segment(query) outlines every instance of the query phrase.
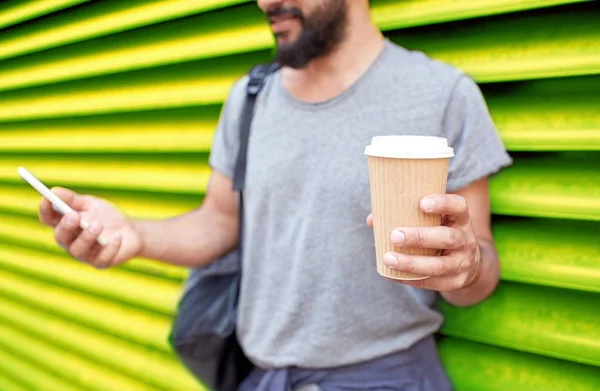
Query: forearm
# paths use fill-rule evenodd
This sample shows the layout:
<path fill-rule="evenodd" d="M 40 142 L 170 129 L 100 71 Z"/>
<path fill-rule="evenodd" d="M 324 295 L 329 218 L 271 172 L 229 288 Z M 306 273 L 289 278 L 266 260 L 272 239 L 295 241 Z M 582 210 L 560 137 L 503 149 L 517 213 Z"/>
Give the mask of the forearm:
<path fill-rule="evenodd" d="M 142 239 L 142 248 L 140 256 L 186 267 L 197 267 L 205 265 L 233 249 L 237 244 L 238 220 L 234 218 L 221 215 L 204 206 L 198 209 L 183 215 L 160 221 L 138 220 L 133 222 L 134 228 L 140 235 Z"/>
<path fill-rule="evenodd" d="M 462 289 L 446 292 L 441 292 L 442 297 L 449 303 L 458 307 L 464 307 L 473 305 L 482 301 L 492 294 L 498 284 L 500 276 L 500 262 L 495 248 L 492 242 L 487 240 L 479 240 L 479 246 L 481 259 L 480 272 L 480 276 L 473 284 Z"/>

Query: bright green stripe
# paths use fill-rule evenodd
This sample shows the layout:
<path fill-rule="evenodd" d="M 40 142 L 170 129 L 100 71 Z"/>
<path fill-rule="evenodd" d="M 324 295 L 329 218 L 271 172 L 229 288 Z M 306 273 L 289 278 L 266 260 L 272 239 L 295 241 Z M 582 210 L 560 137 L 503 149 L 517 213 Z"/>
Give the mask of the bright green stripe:
<path fill-rule="evenodd" d="M 479 305 L 466 308 L 457 308 L 440 301 L 440 306 L 445 316 L 445 322 L 442 330 L 443 334 L 475 341 L 587 364 L 600 366 L 600 313 L 597 309 L 600 296 L 596 293 L 590 293 L 512 283 L 502 282 L 492 296 Z"/>
<path fill-rule="evenodd" d="M 132 390 L 141 391 L 148 390 L 157 391 L 157 389 L 120 373 L 97 365 L 90 361 L 69 351 L 61 349 L 48 342 L 36 339 L 20 330 L 14 329 L 0 323 L 0 346 L 19 355 L 30 362 L 62 377 L 87 391 L 115 391 Z M 48 389 L 44 387 L 40 389 Z"/>
<path fill-rule="evenodd" d="M 513 166 L 492 177 L 491 185 L 492 206 L 494 213 L 521 216 L 534 216 L 591 220 L 600 220 L 600 174 L 591 160 L 564 160 L 558 155 L 554 158 L 516 159 Z M 81 162 L 74 168 L 67 167 L 68 163 L 73 164 L 75 160 L 61 162 L 50 160 L 29 163 L 29 159 L 17 159 L 12 164 L 0 165 L 0 179 L 17 183 L 21 182 L 15 173 L 16 167 L 19 163 L 32 168 L 33 172 L 50 183 L 66 186 L 81 186 L 148 191 L 167 191 L 193 195 L 203 193 L 211 171 L 204 165 L 179 164 L 165 160 L 159 163 L 129 164 L 120 169 L 120 175 L 113 175 L 118 164 L 114 160 L 109 163 Z M 17 201 L 16 205 L 27 203 L 27 208 L 35 208 L 30 198 Z M 152 202 L 148 202 L 148 207 L 152 208 Z"/>
<path fill-rule="evenodd" d="M 220 109 L 219 105 L 205 107 L 187 107 L 139 113 L 124 113 L 85 117 L 48 119 L 36 121 L 5 123 L 0 134 L 0 151 L 29 153 L 45 151 L 60 152 L 115 153 L 209 152 Z M 600 150 L 600 111 L 596 109 L 600 104 L 600 76 L 575 78 L 546 79 L 511 85 L 482 85 L 483 89 L 494 120 L 508 149 L 513 151 Z M 75 132 L 80 132 L 83 127 L 85 137 L 73 137 Z"/>
<path fill-rule="evenodd" d="M 164 193 L 160 194 L 149 192 L 125 193 L 112 190 L 84 189 L 74 186 L 74 190 L 87 194 L 92 194 L 109 199 L 128 215 L 140 218 L 168 218 L 186 212 L 198 206 L 202 200 L 202 196 L 196 195 L 183 195 Z M 37 216 L 41 196 L 25 184 L 20 184 L 16 186 L 9 186 L 0 184 L 0 210 L 15 214 L 23 214 L 31 216 Z"/>
<path fill-rule="evenodd" d="M 206 108 L 193 107 L 141 113 L 128 113 L 78 118 L 61 118 L 18 123 L 9 123 L 2 126 L 0 151 L 35 152 L 39 151 L 104 153 L 109 152 L 187 152 L 191 151 L 200 152 L 209 150 L 219 111 L 219 106 L 210 106 Z M 502 88 L 498 91 L 484 89 L 491 113 L 508 149 L 513 151 L 530 150 L 600 150 L 600 112 L 596 109 L 600 103 L 600 94 L 587 91 L 592 86 L 596 86 L 600 92 L 600 76 L 560 79 L 556 82 L 548 80 L 534 81 L 512 88 Z M 73 137 L 73 133 L 85 127 L 85 137 Z"/>
<path fill-rule="evenodd" d="M 155 1 L 153 5 L 142 4 L 132 7 L 130 2 L 107 2 L 90 5 L 71 15 L 56 15 L 48 23 L 38 28 L 35 24 L 10 35 L 13 41 L 6 49 L 0 42 L 0 58 L 25 54 L 100 36 L 111 34 L 211 10 L 247 2 L 249 0 L 180 0 L 176 3 L 172 1 Z M 453 2 L 449 4 L 444 0 L 429 0 L 396 2 L 387 0 L 372 1 L 373 17 L 383 30 L 469 18 L 578 2 L 583 0 L 533 0 L 525 1 L 515 0 L 465 1 Z M 47 12 L 84 2 L 80 0 L 56 0 L 52 2 L 31 2 L 14 10 L 0 11 L 0 27 L 29 19 Z M 253 1 L 248 7 L 257 7 Z M 78 20 L 77 24 L 73 26 L 72 20 Z"/>
<path fill-rule="evenodd" d="M 7 375 L 1 372 L 0 373 L 0 388 L 4 391 L 28 391 L 28 389 L 23 385 L 19 383 L 18 383 Z M 4 359 L 5 357 L 6 356 L 0 354 L 0 360 Z"/>
<path fill-rule="evenodd" d="M 0 212 L 0 240 L 7 243 L 15 245 L 34 249 L 59 255 L 64 255 L 65 251 L 56 244 L 53 231 L 39 222 L 37 216 L 25 216 L 17 214 L 4 214 Z M 175 281 L 176 283 L 180 283 L 187 275 L 187 269 L 152 260 L 142 259 L 134 259 L 119 267 L 126 270 L 163 278 Z M 161 201 L 155 200 L 155 204 Z"/>
<path fill-rule="evenodd" d="M 164 193 L 130 193 L 116 192 L 112 190 L 87 189 L 78 187 L 73 187 L 77 191 L 88 194 L 92 194 L 109 199 L 128 215 L 140 218 L 148 218 L 157 219 L 171 217 L 189 211 L 201 204 L 202 196 L 194 195 L 183 195 Z M 10 214 L 22 214 L 30 216 L 37 216 L 39 205 L 41 198 L 35 191 L 24 184 L 17 186 L 8 186 L 0 184 L 0 209 Z"/>
<path fill-rule="evenodd" d="M 511 220 L 494 223 L 494 233 L 499 254 L 502 261 L 502 280 L 524 282 L 534 284 L 582 290 L 600 293 L 600 269 L 597 264 L 600 257 L 600 242 L 597 237 L 600 230 L 600 223 L 591 222 L 556 220 Z"/>
<path fill-rule="evenodd" d="M 152 69 L 131 74 L 123 74 L 95 79 L 89 81 L 64 83 L 56 86 L 45 86 L 31 90 L 23 90 L 0 96 L 0 122 L 9 121 L 84 115 L 114 113 L 144 110 L 175 108 L 189 106 L 221 104 L 228 94 L 235 80 L 246 73 L 251 64 L 267 61 L 268 57 L 265 52 L 241 56 L 229 61 L 221 61 L 211 60 L 200 63 L 186 63 L 173 66 L 168 69 Z"/>
<path fill-rule="evenodd" d="M 11 299 L 73 321 L 99 331 L 170 354 L 170 348 L 167 343 L 167 339 L 171 321 L 171 316 L 160 316 L 137 308 L 125 306 L 120 303 L 112 302 L 98 295 L 91 295 L 62 286 L 53 285 L 17 274 L 0 269 L 0 294 Z"/>
<path fill-rule="evenodd" d="M 496 85 L 492 87 L 483 86 L 491 113 L 505 143 L 508 149 L 514 151 L 591 150 L 600 150 L 600 80 L 600 76 L 534 81 L 512 85 Z"/>
<path fill-rule="evenodd" d="M 171 153 L 175 152 L 190 153 L 205 153 L 209 151 L 220 110 L 220 104 L 206 107 L 188 107 L 139 113 L 124 113 L 75 118 L 58 118 L 36 121 L 8 123 L 0 125 L 0 152 L 26 152 L 81 153 Z M 73 137 L 76 133 L 80 137 Z"/>
<path fill-rule="evenodd" d="M 403 28 L 473 18 L 518 11 L 522 11 L 572 3 L 583 2 L 588 0 L 488 0 L 484 1 L 474 0 L 449 1 L 445 0 L 371 0 L 374 19 L 382 29 L 387 30 Z"/>
<path fill-rule="evenodd" d="M 4 374 L 0 373 L 0 388 L 4 391 L 30 391 L 22 385 L 13 381 L 13 380 L 5 376 Z"/>
<path fill-rule="evenodd" d="M 0 5 L 0 29 L 13 25 L 44 15 L 76 5 L 87 1 L 89 0 L 52 0 L 48 1 L 34 0 L 22 1 L 13 6 L 12 4 Z M 2 56 L 2 50 L 0 46 L 0 59 Z"/>
<path fill-rule="evenodd" d="M 74 12 L 60 13 L 47 19 L 44 23 L 27 24 L 0 36 L 0 60 L 18 56 L 64 45 L 154 24 L 231 5 L 242 2 L 238 0 L 182 0 L 174 1 L 170 0 L 142 1 L 137 0 L 137 4 L 131 1 L 114 1 L 96 2 L 80 8 Z"/>
<path fill-rule="evenodd" d="M 123 189 L 140 191 L 169 192 L 188 194 L 199 194 L 205 191 L 206 186 L 211 170 L 206 163 L 199 161 L 182 161 L 176 157 L 169 159 L 157 160 L 155 156 L 153 161 L 131 160 L 125 164 L 126 160 L 84 159 L 45 159 L 15 156 L 10 158 L 0 158 L 0 181 L 17 184 L 23 183 L 16 173 L 17 165 L 23 165 L 49 184 L 58 184 L 62 186 L 79 187 L 95 187 L 107 189 Z"/>
<path fill-rule="evenodd" d="M 444 338 L 438 343 L 438 347 L 442 361 L 451 378 L 456 391 L 588 391 L 600 389 L 600 377 L 598 373 L 598 368 L 548 358 L 461 340 L 452 338 Z"/>
<path fill-rule="evenodd" d="M 33 310 L 22 304 L 4 299 L 0 296 L 0 318 L 8 325 L 34 337 L 50 342 L 57 347 L 85 357 L 100 365 L 107 367 L 143 382 L 165 390 L 199 390 L 203 389 L 184 369 L 180 363 L 162 353 L 145 348 L 113 337 L 39 311 Z"/>
<path fill-rule="evenodd" d="M 516 220 L 512 221 L 501 221 L 493 225 L 496 244 L 502 263 L 502 279 L 541 285 L 551 286 L 590 291 L 600 293 L 600 268 L 598 267 L 600 258 L 600 241 L 597 236 L 600 231 L 600 223 L 594 222 L 579 222 L 559 220 Z"/>
<path fill-rule="evenodd" d="M 537 10 L 533 13 L 470 21 L 456 25 L 446 25 L 439 28 L 416 29 L 393 34 L 393 40 L 408 48 L 423 51 L 433 57 L 450 63 L 463 69 L 480 82 L 495 82 L 566 76 L 600 74 L 600 30 L 597 26 L 600 15 L 600 8 L 586 2 L 566 10 L 556 9 Z"/>
<path fill-rule="evenodd" d="M 596 233 L 600 228 L 597 223 L 544 220 L 518 220 L 516 221 L 500 221 L 494 225 L 496 244 L 502 260 L 502 277 L 506 280 L 600 292 L 600 270 L 597 266 L 597 259 L 600 259 L 600 245 Z M 55 244 L 52 231 L 33 218 L 13 215 L 0 215 L 0 237 L 3 241 L 62 255 L 64 251 Z M 183 279 L 187 273 L 186 269 L 175 267 L 170 268 L 163 264 L 139 260 L 132 270 L 179 280 Z"/>
<path fill-rule="evenodd" d="M 599 157 L 596 152 L 587 158 L 575 159 L 559 155 L 551 158 L 521 159 L 516 159 L 514 165 L 494 176 L 490 182 L 490 190 L 492 197 L 492 208 L 494 213 L 506 215 L 560 218 L 600 221 L 600 172 L 597 165 Z"/>
<path fill-rule="evenodd" d="M 447 26 L 429 31 L 426 36 L 419 29 L 404 32 L 399 36 L 402 44 L 423 50 L 436 57 L 458 65 L 480 81 L 502 81 L 526 78 L 599 73 L 600 69 L 600 30 L 594 27 L 600 12 L 580 6 L 575 10 L 564 14 L 545 12 L 540 15 L 482 22 L 472 20 L 459 30 Z M 263 51 L 248 54 L 173 65 L 166 68 L 148 69 L 129 74 L 121 74 L 93 79 L 85 82 L 72 82 L 7 93 L 0 100 L 0 121 L 8 121 L 78 115 L 170 108 L 221 103 L 227 95 L 233 82 L 247 71 L 252 63 L 268 61 L 269 52 Z M 72 74 L 77 69 L 65 65 L 60 71 Z M 168 57 L 168 53 L 160 51 L 153 54 Z M 520 28 L 506 28 L 512 24 L 519 24 Z M 132 58 L 139 59 L 144 56 L 137 53 Z M 225 47 L 219 40 L 214 45 Z M 185 46 L 187 54 L 194 51 Z M 212 45 L 199 39 L 202 45 Z M 256 41 L 245 35 L 244 39 Z M 124 60 L 117 57 L 119 64 Z M 114 42 L 107 43 L 114 47 Z"/>
<path fill-rule="evenodd" d="M 182 288 L 178 284 L 165 280 L 128 272 L 115 268 L 99 271 L 86 264 L 68 258 L 5 244 L 0 249 L 0 267 L 14 272 L 67 287 L 146 309 L 167 315 L 172 315 Z"/>
<path fill-rule="evenodd" d="M 595 155 L 589 159 L 562 158 L 559 154 L 553 158 L 516 159 L 513 166 L 492 177 L 491 184 L 492 208 L 494 213 L 508 215 L 594 220 L 600 220 L 600 174 L 592 161 L 599 157 Z M 51 184 L 59 184 L 64 186 L 108 188 L 147 191 L 151 194 L 157 191 L 165 192 L 170 191 L 189 196 L 188 201 L 180 204 L 169 205 L 169 197 L 165 195 L 165 205 L 161 205 L 163 195 L 155 200 L 148 197 L 142 198 L 136 214 L 146 214 L 155 207 L 159 209 L 155 217 L 188 210 L 201 200 L 200 195 L 204 191 L 210 172 L 206 166 L 199 165 L 177 164 L 165 159 L 162 163 L 149 164 L 127 165 L 121 169 L 120 175 L 116 176 L 111 166 L 118 166 L 114 159 L 109 163 L 82 162 L 75 168 L 68 168 L 69 163 L 74 164 L 74 160 L 62 162 L 49 160 L 28 164 L 39 177 Z M 27 189 L 23 189 L 0 196 L 1 203 L 23 211 L 35 212 L 40 198 L 33 192 L 27 197 Z M 13 165 L 0 166 L 0 179 L 20 184 L 21 180 L 16 177 L 15 168 L 18 163 L 28 163 L 27 159 L 14 160 Z M 129 197 L 124 207 L 135 204 L 135 197 Z M 20 193 L 26 196 L 20 199 Z M 113 199 L 118 204 L 119 198 Z M 95 194 L 95 190 L 88 190 Z"/>
<path fill-rule="evenodd" d="M 2 331 L 5 327 L 0 323 L 0 370 L 4 373 L 10 373 L 10 377 L 0 378 L 0 389 L 3 391 L 8 391 L 12 390 L 17 391 L 28 390 L 26 391 L 39 390 L 74 391 L 82 391 L 85 390 L 64 379 L 58 377 L 28 359 L 7 350 L 1 345 L 3 337 Z M 17 382 L 11 387 L 10 381 L 12 377 Z"/>
<path fill-rule="evenodd" d="M 61 81 L 159 66 L 193 60 L 211 58 L 234 53 L 241 53 L 270 48 L 273 44 L 273 37 L 265 22 L 265 16 L 253 5 L 234 9 L 200 15 L 129 32 L 114 36 L 108 36 L 88 42 L 57 49 L 32 57 L 24 57 L 0 65 L 0 76 L 3 80 L 1 90 L 44 84 L 50 81 Z M 115 40 L 119 40 L 119 45 L 114 44 Z"/>
<path fill-rule="evenodd" d="M 30 58 L 26 57 L 0 65 L 0 75 L 3 79 L 1 90 L 146 68 L 272 48 L 274 41 L 262 13 L 253 4 L 245 7 L 198 16 L 125 33 L 118 37 L 110 36 L 101 39 L 51 51 Z M 477 77 L 486 81 L 496 78 L 515 78 L 503 71 L 501 75 L 495 76 L 502 69 L 513 72 L 527 72 L 531 69 L 538 73 L 553 69 L 547 63 L 546 55 L 556 62 L 565 61 L 559 55 L 569 55 L 572 62 L 563 64 L 562 68 L 553 70 L 554 74 L 588 74 L 597 71 L 598 59 L 586 45 L 592 45 L 596 36 L 593 27 L 567 34 L 554 35 L 554 31 L 546 31 L 546 47 L 540 52 L 540 41 L 535 41 L 525 51 L 525 60 L 513 61 L 498 68 L 488 56 L 483 63 L 481 59 L 491 47 L 501 45 L 493 51 L 503 50 L 503 57 L 513 50 L 515 45 L 514 37 L 509 33 L 501 31 L 503 24 L 496 23 L 489 32 L 485 25 L 481 27 L 475 49 L 467 52 L 460 42 L 473 37 L 442 30 L 441 38 L 445 40 L 447 36 L 457 43 L 448 50 L 439 51 L 438 43 L 423 39 L 422 34 L 401 33 L 402 41 L 419 49 L 431 47 L 432 54 L 441 56 L 443 60 L 457 61 Z M 430 16 L 452 16 L 447 6 L 438 6 L 439 0 L 428 0 L 414 5 L 412 1 L 374 7 L 374 19 L 384 18 L 387 24 L 403 25 L 427 23 Z M 476 12 L 483 14 L 500 12 L 505 7 L 528 7 L 540 2 L 523 2 L 511 0 L 495 0 L 492 5 L 482 2 L 453 2 L 451 9 L 456 8 L 454 16 Z M 532 28 L 539 29 L 544 33 L 545 18 L 539 18 Z M 576 23 L 573 19 L 582 17 L 590 19 L 586 12 L 582 12 L 561 23 Z M 568 48 L 567 54 L 556 51 L 557 44 Z M 521 27 L 524 35 L 532 34 L 528 27 Z M 590 62 L 589 69 L 578 69 Z M 119 40 L 119 45 L 114 45 L 114 40 Z M 522 56 L 522 49 L 515 56 Z M 475 61 L 470 61 L 469 57 L 476 57 Z"/>

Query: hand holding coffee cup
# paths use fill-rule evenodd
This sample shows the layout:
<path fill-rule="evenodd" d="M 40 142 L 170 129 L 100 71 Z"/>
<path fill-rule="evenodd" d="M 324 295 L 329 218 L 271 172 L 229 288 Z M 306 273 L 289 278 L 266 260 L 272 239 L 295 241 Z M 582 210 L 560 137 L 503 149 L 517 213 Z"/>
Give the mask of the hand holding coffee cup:
<path fill-rule="evenodd" d="M 397 272 L 428 276 L 428 278 L 416 279 L 395 279 L 398 281 L 412 286 L 439 291 L 451 291 L 464 288 L 476 280 L 480 273 L 481 255 L 469 215 L 466 200 L 461 196 L 449 194 L 432 194 L 423 198 L 420 203 L 420 208 L 425 214 L 443 215 L 441 226 L 425 227 L 397 227 L 391 231 L 389 240 L 396 250 L 385 253 L 382 261 L 386 267 Z M 438 255 L 421 255 L 411 254 L 409 249 L 438 249 Z M 367 217 L 367 224 L 373 228 L 373 218 L 372 214 Z"/>
<path fill-rule="evenodd" d="M 444 291 L 451 290 L 467 284 L 476 277 L 480 257 L 471 225 L 465 200 L 461 196 L 445 194 L 450 160 L 454 155 L 445 138 L 424 136 L 381 136 L 372 138 L 371 145 L 366 147 L 365 153 L 368 157 L 371 195 L 372 216 L 367 220 L 374 229 L 377 271 L 382 276 L 415 286 Z"/>

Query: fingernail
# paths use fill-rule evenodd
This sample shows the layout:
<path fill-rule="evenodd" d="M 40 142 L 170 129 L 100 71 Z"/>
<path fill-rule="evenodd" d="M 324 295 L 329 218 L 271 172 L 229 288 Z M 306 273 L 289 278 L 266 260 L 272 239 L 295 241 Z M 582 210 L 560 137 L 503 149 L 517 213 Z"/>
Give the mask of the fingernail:
<path fill-rule="evenodd" d="M 108 268 L 110 266 L 107 264 L 94 264 L 93 267 L 98 270 L 103 270 Z"/>
<path fill-rule="evenodd" d="M 114 233 L 113 237 L 114 237 L 115 240 L 119 240 L 121 239 L 121 235 L 118 233 Z"/>
<path fill-rule="evenodd" d="M 100 223 L 97 221 L 93 221 L 91 225 L 89 227 L 89 232 L 93 234 L 95 234 L 99 232 L 100 230 Z"/>
<path fill-rule="evenodd" d="M 75 225 L 77 221 L 77 216 L 73 214 L 70 214 L 67 219 L 67 223 L 70 225 Z"/>
<path fill-rule="evenodd" d="M 436 203 L 433 199 L 429 198 L 424 198 L 421 202 L 421 206 L 424 210 L 429 211 L 433 210 L 435 208 L 436 204 Z"/>
<path fill-rule="evenodd" d="M 405 238 L 405 236 L 403 232 L 399 230 L 394 230 L 391 235 L 391 240 L 394 244 L 401 245 L 403 242 Z"/>
<path fill-rule="evenodd" d="M 390 253 L 386 253 L 383 258 L 383 263 L 387 266 L 391 268 L 396 267 L 398 264 L 398 260 L 394 254 Z"/>

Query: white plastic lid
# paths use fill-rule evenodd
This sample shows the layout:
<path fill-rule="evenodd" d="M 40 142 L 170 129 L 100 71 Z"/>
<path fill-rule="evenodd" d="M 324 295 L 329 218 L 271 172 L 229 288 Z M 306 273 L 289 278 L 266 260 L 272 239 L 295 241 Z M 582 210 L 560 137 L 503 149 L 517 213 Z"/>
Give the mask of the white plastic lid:
<path fill-rule="evenodd" d="M 446 138 L 429 136 L 395 135 L 389 136 L 381 136 L 373 137 L 370 145 L 365 148 L 365 155 L 390 158 L 420 159 L 437 158 L 448 158 L 454 156 L 453 148 L 449 147 Z"/>

